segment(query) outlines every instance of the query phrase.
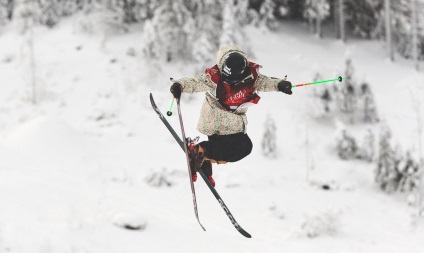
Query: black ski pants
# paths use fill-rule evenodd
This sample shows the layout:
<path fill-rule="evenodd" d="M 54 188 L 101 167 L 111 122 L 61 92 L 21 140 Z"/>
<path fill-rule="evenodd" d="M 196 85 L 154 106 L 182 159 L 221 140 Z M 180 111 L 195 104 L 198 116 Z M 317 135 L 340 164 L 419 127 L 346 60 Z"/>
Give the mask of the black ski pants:
<path fill-rule="evenodd" d="M 204 141 L 198 144 L 204 148 L 206 153 L 206 157 L 213 160 L 218 161 L 236 162 L 242 159 L 251 153 L 253 145 L 250 139 L 247 134 L 241 133 L 235 133 L 237 134 L 223 135 L 216 135 L 208 136 L 209 141 Z"/>

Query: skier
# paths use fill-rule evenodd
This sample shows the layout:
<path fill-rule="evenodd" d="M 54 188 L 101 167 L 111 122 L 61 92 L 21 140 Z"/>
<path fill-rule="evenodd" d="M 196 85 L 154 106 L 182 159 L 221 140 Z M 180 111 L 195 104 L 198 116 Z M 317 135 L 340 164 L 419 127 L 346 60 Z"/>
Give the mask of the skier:
<path fill-rule="evenodd" d="M 179 99 L 182 93 L 206 92 L 205 97 L 197 127 L 198 131 L 208 136 L 208 140 L 194 145 L 194 149 L 189 149 L 193 181 L 197 181 L 197 172 L 201 167 L 214 187 L 215 182 L 212 176 L 212 163 L 222 164 L 239 161 L 250 154 L 253 146 L 249 137 L 246 133 L 247 119 L 246 114 L 248 106 L 259 103 L 260 98 L 257 92 L 281 91 L 287 95 L 292 95 L 292 86 L 290 82 L 285 80 L 266 76 L 259 73 L 260 65 L 247 60 L 246 54 L 238 47 L 234 45 L 228 45 L 220 48 L 217 54 L 217 64 L 210 68 L 205 69 L 205 74 L 174 80 L 170 90 L 174 97 Z"/>

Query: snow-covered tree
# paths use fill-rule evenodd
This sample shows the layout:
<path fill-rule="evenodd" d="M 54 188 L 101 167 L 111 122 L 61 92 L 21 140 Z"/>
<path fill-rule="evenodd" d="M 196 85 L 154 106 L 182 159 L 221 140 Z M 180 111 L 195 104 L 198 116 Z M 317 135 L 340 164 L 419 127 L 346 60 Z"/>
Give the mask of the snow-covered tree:
<path fill-rule="evenodd" d="M 64 4 L 64 2 L 60 2 L 56 0 L 37 0 L 41 12 L 40 15 L 39 20 L 40 18 L 40 23 L 49 27 L 52 27 L 58 23 L 60 18 L 59 7 L 60 6 Z"/>
<path fill-rule="evenodd" d="M 13 16 L 14 16 L 14 21 L 24 36 L 24 45 L 22 46 L 23 58 L 30 60 L 28 65 L 29 65 L 27 73 L 29 73 L 29 81 L 31 92 L 31 100 L 32 104 L 36 104 L 38 101 L 38 95 L 36 73 L 36 64 L 34 48 L 34 37 L 33 28 L 35 24 L 38 24 L 41 11 L 40 12 L 39 6 L 36 2 L 29 0 L 17 0 L 15 4 Z"/>
<path fill-rule="evenodd" d="M 364 116 L 364 122 L 372 123 L 374 122 L 378 122 L 378 118 L 376 105 L 374 100 L 374 96 L 368 83 L 364 82 L 361 86 L 361 93 L 359 97 Z"/>
<path fill-rule="evenodd" d="M 347 0 L 334 0 L 333 7 L 333 12 L 334 20 L 336 31 L 336 37 L 341 40 L 344 41 L 346 40 L 345 31 L 345 21 L 346 23 L 345 16 L 345 11 L 346 7 L 345 2 Z"/>
<path fill-rule="evenodd" d="M 394 60 L 393 50 L 392 33 L 392 13 L 391 0 L 384 0 L 384 7 L 385 33 L 386 45 L 389 56 L 392 61 Z"/>
<path fill-rule="evenodd" d="M 396 187 L 393 183 L 396 176 L 396 156 L 395 151 L 392 147 L 391 140 L 391 132 L 387 125 L 384 123 L 381 127 L 380 132 L 378 145 L 379 147 L 377 158 L 377 166 L 375 176 L 375 181 L 379 185 L 381 189 L 390 191 L 396 189 Z"/>
<path fill-rule="evenodd" d="M 368 129 L 366 135 L 365 135 L 362 143 L 360 148 L 358 152 L 358 158 L 364 160 L 369 161 L 367 162 L 372 162 L 375 156 L 375 137 L 373 131 L 370 129 Z"/>
<path fill-rule="evenodd" d="M 304 17 L 308 19 L 311 24 L 315 22 L 314 30 L 316 35 L 317 34 L 321 39 L 322 35 L 321 24 L 330 14 L 330 7 L 329 0 L 306 0 L 304 4 L 304 11 L 303 13 Z"/>
<path fill-rule="evenodd" d="M 392 15 L 391 20 L 393 28 L 392 35 L 393 33 L 393 47 L 403 56 L 409 58 L 414 58 L 422 60 L 424 55 L 424 21 L 420 14 L 424 12 L 424 1 L 420 0 L 399 0 L 397 1 L 392 1 L 391 9 Z"/>
<path fill-rule="evenodd" d="M 194 60 L 200 64 L 200 69 L 215 63 L 215 55 L 219 47 L 219 40 L 222 30 L 222 23 L 220 10 L 223 6 L 221 1 L 215 1 L 208 0 L 204 1 L 196 1 L 196 8 L 193 9 L 195 27 L 188 41 L 192 41 L 192 52 Z"/>
<path fill-rule="evenodd" d="M 418 53 L 418 16 L 417 11 L 418 13 L 417 6 L 417 0 L 411 0 L 411 9 L 412 13 L 411 17 L 412 21 L 411 20 L 412 26 L 412 39 L 411 44 L 412 42 L 412 56 L 416 70 L 420 69 L 419 68 L 418 61 L 419 56 Z"/>
<path fill-rule="evenodd" d="M 135 23 L 149 19 L 153 18 L 153 10 L 159 6 L 165 1 L 161 0 L 114 0 L 115 4 L 117 4 L 121 9 L 123 13 L 123 20 L 126 24 Z"/>
<path fill-rule="evenodd" d="M 147 20 L 144 26 L 143 35 L 143 40 L 142 51 L 144 56 L 151 59 L 160 59 L 163 54 L 163 48 L 162 41 L 159 41 L 159 34 L 157 29 L 157 25 L 151 20 Z"/>
<path fill-rule="evenodd" d="M 418 186 L 415 193 L 416 195 L 418 216 L 424 216 L 424 160 L 423 147 L 424 119 L 424 103 L 422 102 L 422 98 L 424 95 L 424 88 L 417 82 L 415 89 L 410 89 L 410 93 L 412 105 L 416 120 L 416 132 L 417 160 L 418 167 L 417 178 Z"/>
<path fill-rule="evenodd" d="M 399 182 L 398 189 L 398 191 L 403 192 L 411 192 L 416 189 L 419 185 L 419 165 L 413 158 L 410 152 L 407 152 L 405 157 L 400 162 L 398 165 L 399 170 L 401 174 L 401 178 Z"/>
<path fill-rule="evenodd" d="M 127 31 L 124 20 L 124 13 L 120 1 L 116 0 L 95 0 L 89 3 L 85 8 L 87 8 L 87 13 L 81 21 L 81 26 L 83 30 L 89 33 L 100 34 L 102 35 L 102 47 L 105 47 L 107 41 L 112 35 L 123 32 Z"/>
<path fill-rule="evenodd" d="M 348 133 L 346 129 L 342 129 L 339 136 L 336 137 L 337 145 L 336 147 L 339 158 L 346 160 L 355 158 L 357 153 L 358 148 L 357 145 L 356 140 Z"/>
<path fill-rule="evenodd" d="M 269 158 L 275 158 L 278 156 L 277 137 L 277 133 L 276 135 L 277 129 L 275 123 L 273 119 L 269 114 L 265 122 L 265 129 L 262 141 L 262 151 L 263 155 Z"/>
<path fill-rule="evenodd" d="M 238 3 L 238 1 L 230 0 L 232 1 L 224 1 L 224 9 L 222 13 L 222 31 L 219 40 L 219 45 L 226 45 L 233 44 L 238 45 L 248 51 L 249 47 L 248 45 L 249 41 L 244 32 L 242 28 L 245 23 L 244 19 L 247 15 L 247 6 L 243 4 Z"/>
<path fill-rule="evenodd" d="M 282 17 L 287 17 L 296 20 L 302 20 L 303 18 L 302 14 L 303 12 L 303 8 L 305 0 L 275 0 L 278 6 L 279 6 L 280 12 L 284 11 L 288 12 Z"/>
<path fill-rule="evenodd" d="M 274 15 L 275 10 L 276 6 L 275 2 L 272 0 L 265 0 L 262 4 L 259 10 L 260 22 L 261 24 L 271 30 L 274 30 L 276 27 L 276 19 Z"/>
<path fill-rule="evenodd" d="M 164 0 L 163 4 L 156 9 L 155 9 L 153 18 L 145 24 L 145 32 L 143 38 L 143 52 L 147 57 L 165 60 L 168 62 L 175 61 L 179 59 L 184 59 L 191 58 L 191 43 L 188 39 L 194 31 L 195 28 L 193 19 L 191 14 L 184 4 L 182 0 Z"/>
<path fill-rule="evenodd" d="M 215 59 L 214 56 L 217 50 L 217 47 L 214 42 L 208 35 L 208 33 L 203 33 L 198 36 L 198 37 L 193 43 L 193 51 L 192 51 L 194 59 L 197 62 L 204 68 L 204 66 L 208 66 L 213 65 Z"/>
<path fill-rule="evenodd" d="M 347 58 L 346 62 L 345 75 L 344 75 L 346 79 L 345 82 L 346 82 L 344 86 L 342 86 L 342 103 L 340 108 L 341 112 L 347 116 L 351 124 L 352 122 L 353 124 L 354 120 L 355 112 L 357 108 L 357 100 L 355 80 L 353 78 L 354 69 L 353 64 L 351 58 Z"/>
<path fill-rule="evenodd" d="M 33 27 L 34 25 L 39 24 L 41 13 L 41 11 L 37 2 L 30 0 L 16 0 L 14 5 L 13 14 L 14 23 L 17 25 L 19 30 L 23 33 L 25 33 Z"/>
<path fill-rule="evenodd" d="M 241 26 L 243 26 L 249 23 L 250 23 L 249 16 L 249 0 L 234 0 L 234 4 L 236 8 L 235 14 L 237 19 L 237 20 Z"/>
<path fill-rule="evenodd" d="M 80 29 L 85 32 L 92 34 L 101 34 L 105 37 L 115 32 L 125 30 L 123 18 L 124 16 L 123 11 L 121 7 L 111 0 L 83 0 L 85 1 L 81 8 L 83 9 L 83 15 L 80 22 Z"/>
<path fill-rule="evenodd" d="M 330 109 L 332 101 L 332 96 L 328 87 L 324 86 L 319 86 L 321 87 L 314 86 L 316 87 L 310 87 L 313 92 L 313 98 L 311 101 L 312 103 L 311 108 L 313 108 L 314 114 L 319 118 L 325 116 L 329 114 L 331 109 Z M 322 79 L 320 74 L 316 72 L 315 78 L 314 76 L 313 81 L 317 81 Z"/>
<path fill-rule="evenodd" d="M 59 0 L 59 3 L 56 8 L 58 13 L 61 17 L 69 16 L 73 14 L 74 14 L 80 10 L 82 10 L 85 4 L 88 4 L 85 2 L 90 0 Z"/>
<path fill-rule="evenodd" d="M 240 26 L 238 26 L 237 21 L 235 17 L 235 7 L 233 3 L 233 1 L 226 1 L 225 4 L 223 12 L 223 26 L 222 33 L 220 39 L 220 45 L 237 44 L 237 36 L 236 34 L 240 32 Z"/>
<path fill-rule="evenodd" d="M 355 89 L 352 83 L 347 82 L 345 86 L 346 87 L 342 89 L 342 100 L 343 98 L 342 104 L 340 109 L 341 111 L 347 118 L 350 123 L 354 123 L 355 109 L 356 111 L 357 101 L 355 91 Z"/>
<path fill-rule="evenodd" d="M 345 14 L 347 30 L 353 35 L 363 38 L 374 38 L 377 30 L 383 25 L 379 23 L 382 7 L 382 0 L 345 0 L 346 10 Z"/>
<path fill-rule="evenodd" d="M 8 21 L 8 0 L 0 0 L 0 26 L 6 24 Z"/>

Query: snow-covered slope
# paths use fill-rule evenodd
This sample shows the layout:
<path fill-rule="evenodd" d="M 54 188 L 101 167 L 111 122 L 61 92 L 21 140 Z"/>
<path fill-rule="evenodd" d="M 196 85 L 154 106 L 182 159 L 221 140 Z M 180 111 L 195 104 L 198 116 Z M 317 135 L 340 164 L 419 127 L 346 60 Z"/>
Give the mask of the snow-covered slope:
<path fill-rule="evenodd" d="M 148 96 L 151 91 L 164 113 L 170 105 L 169 77 L 180 77 L 193 74 L 194 65 L 159 65 L 149 69 L 139 54 L 140 31 L 112 38 L 102 49 L 100 39 L 75 32 L 72 19 L 51 30 L 36 29 L 35 43 L 40 101 L 35 107 L 28 102 L 30 96 L 28 62 L 24 40 L 11 30 L 0 37 L 0 176 L 0 252 L 284 252 L 421 252 L 424 245 L 424 223 L 417 227 L 411 226 L 414 209 L 407 206 L 405 196 L 389 195 L 378 190 L 373 181 L 374 165 L 358 161 L 342 162 L 331 152 L 336 123 L 318 123 L 310 117 L 310 87 L 295 89 L 292 96 L 276 93 L 261 93 L 261 102 L 250 110 L 248 132 L 255 145 L 252 154 L 238 163 L 214 166 L 214 174 L 218 190 L 241 226 L 253 235 L 253 239 L 246 239 L 238 234 L 204 183 L 196 182 L 200 218 L 208 232 L 203 232 L 195 220 L 185 164 L 181 151 L 150 107 Z M 409 62 L 400 61 L 393 63 L 387 60 L 380 43 L 359 41 L 345 44 L 331 39 L 319 40 L 307 33 L 301 25 L 283 25 L 278 33 L 264 33 L 254 28 L 247 28 L 255 54 L 252 60 L 263 65 L 262 73 L 272 76 L 285 76 L 295 84 L 310 81 L 316 72 L 325 73 L 325 78 L 333 78 L 343 71 L 345 56 L 351 55 L 357 73 L 356 78 L 369 81 L 375 94 L 379 112 L 392 128 L 394 137 L 406 148 L 417 146 L 416 121 L 411 102 L 411 94 L 419 96 L 424 75 L 413 70 Z M 260 147 L 265 119 L 269 115 L 276 121 L 280 158 L 270 161 L 262 156 Z M 203 95 L 197 94 L 183 98 L 182 107 L 188 135 L 199 135 L 195 128 Z M 308 174 L 305 156 L 305 141 L 308 133 L 315 169 Z M 359 124 L 351 127 L 359 134 L 367 127 Z M 128 230 L 121 227 L 129 224 L 134 227 L 140 226 L 140 230 Z M 173 116 L 168 120 L 178 129 L 177 117 Z M 157 187 L 162 178 L 171 185 Z M 136 57 L 126 54 L 131 48 L 135 49 Z M 330 185 L 331 190 L 322 190 L 322 184 Z"/>

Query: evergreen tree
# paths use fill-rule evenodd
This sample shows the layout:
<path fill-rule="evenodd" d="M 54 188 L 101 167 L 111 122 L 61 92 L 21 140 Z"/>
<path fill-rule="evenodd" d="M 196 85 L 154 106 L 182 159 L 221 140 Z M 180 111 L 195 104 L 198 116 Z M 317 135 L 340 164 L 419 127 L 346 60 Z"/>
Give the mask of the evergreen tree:
<path fill-rule="evenodd" d="M 334 0 L 333 5 L 333 14 L 336 32 L 336 36 L 337 38 L 343 40 L 341 41 L 346 41 L 345 31 L 345 27 L 346 17 L 345 19 L 346 13 L 346 0 Z"/>
<path fill-rule="evenodd" d="M 90 18 L 88 19 L 91 24 L 94 33 L 101 33 L 103 37 L 102 40 L 102 47 L 105 47 L 108 39 L 113 35 L 119 33 L 128 31 L 124 21 L 124 12 L 122 7 L 122 3 L 118 0 L 97 0 L 93 5 L 93 9 L 89 16 Z"/>
<path fill-rule="evenodd" d="M 260 21 L 261 24 L 271 30 L 275 30 L 276 26 L 276 19 L 274 15 L 275 10 L 276 6 L 275 2 L 272 0 L 265 0 L 262 4 L 259 11 Z"/>
<path fill-rule="evenodd" d="M 396 159 L 395 152 L 391 145 L 391 132 L 387 125 L 383 124 L 380 130 L 379 143 L 378 142 L 379 148 L 377 159 L 377 166 L 375 176 L 375 182 L 379 185 L 381 189 L 389 191 L 394 189 L 392 182 L 395 177 L 396 173 Z"/>
<path fill-rule="evenodd" d="M 59 6 L 65 4 L 62 2 L 57 1 L 59 0 L 37 0 L 41 12 L 40 15 L 39 20 L 40 18 L 40 23 L 49 27 L 53 27 L 55 25 L 59 22 L 60 15 L 59 10 Z"/>
<path fill-rule="evenodd" d="M 248 39 L 244 33 L 242 28 L 246 21 L 245 21 L 247 14 L 247 5 L 242 2 L 231 0 L 229 1 L 224 1 L 224 9 L 222 15 L 222 32 L 219 39 L 219 43 L 222 47 L 222 45 L 234 44 L 238 45 L 248 51 Z"/>
<path fill-rule="evenodd" d="M 62 17 L 69 16 L 74 14 L 83 9 L 86 0 L 59 0 L 59 3 L 56 8 L 59 16 Z"/>
<path fill-rule="evenodd" d="M 375 156 L 375 138 L 374 134 L 371 129 L 368 129 L 363 141 L 360 149 L 358 153 L 358 158 L 364 160 L 369 161 L 367 162 L 372 162 Z"/>
<path fill-rule="evenodd" d="M 355 81 L 353 78 L 354 68 L 352 62 L 352 61 L 349 57 L 346 61 L 346 67 L 345 71 L 346 83 L 342 88 L 342 104 L 340 108 L 342 113 L 346 115 L 351 123 L 355 122 L 354 121 L 354 115 L 357 107 L 357 103 L 356 88 Z"/>
<path fill-rule="evenodd" d="M 290 18 L 290 7 L 289 5 L 291 0 L 274 0 L 275 5 L 276 4 L 275 8 L 274 15 L 277 20 L 282 20 Z M 302 1 L 304 0 L 300 0 Z"/>
<path fill-rule="evenodd" d="M 200 63 L 203 68 L 207 66 L 213 65 L 215 60 L 214 56 L 217 50 L 217 46 L 207 33 L 203 33 L 199 34 L 198 38 L 193 42 L 193 51 L 192 51 L 194 59 L 196 62 Z"/>
<path fill-rule="evenodd" d="M 361 101 L 364 117 L 364 122 L 370 122 L 368 123 L 378 122 L 378 119 L 376 105 L 374 101 L 374 96 L 368 84 L 364 82 L 361 86 L 361 93 L 359 97 Z"/>
<path fill-rule="evenodd" d="M 220 45 L 237 44 L 237 37 L 236 33 L 239 32 L 240 27 L 238 26 L 237 25 L 237 21 L 235 18 L 235 7 L 232 0 L 230 1 L 226 1 L 224 6 L 223 15 L 222 20 L 223 18 L 223 25 L 222 34 L 220 38 Z"/>
<path fill-rule="evenodd" d="M 8 21 L 8 0 L 0 0 L 0 26 L 6 24 Z"/>
<path fill-rule="evenodd" d="M 424 8 L 424 0 L 399 0 L 397 1 L 393 1 L 392 6 L 392 10 L 393 16 L 391 20 L 393 24 L 393 36 L 394 48 L 403 56 L 407 58 L 417 58 L 417 60 L 422 60 L 424 52 L 424 21 L 421 15 L 415 15 L 415 13 L 423 14 Z M 412 9 L 413 3 L 416 8 Z"/>
<path fill-rule="evenodd" d="M 347 131 L 346 129 L 342 129 L 340 136 L 337 137 L 337 152 L 340 159 L 346 160 L 351 159 L 356 157 L 357 151 L 358 149 L 356 141 Z"/>
<path fill-rule="evenodd" d="M 159 58 L 168 62 L 175 61 L 178 59 L 184 59 L 191 58 L 192 56 L 190 48 L 191 44 L 188 38 L 192 37 L 195 28 L 193 19 L 190 12 L 185 6 L 182 0 L 164 0 L 162 5 L 155 9 L 152 20 L 145 25 L 145 32 L 143 38 L 144 44 L 143 51 L 147 57 L 154 58 Z"/>
<path fill-rule="evenodd" d="M 157 28 L 158 25 L 151 20 L 147 20 L 144 26 L 142 43 L 143 41 L 142 51 L 144 56 L 150 59 L 160 59 L 163 54 L 162 46 L 163 42 L 159 40 L 159 34 Z"/>
<path fill-rule="evenodd" d="M 322 101 L 325 113 L 330 113 L 330 104 L 332 100 L 331 93 L 330 95 L 330 91 L 326 86 L 323 90 L 323 92 L 320 98 L 321 98 L 321 102 Z"/>
<path fill-rule="evenodd" d="M 412 18 L 411 24 L 412 22 L 412 42 L 411 40 L 412 48 L 412 56 L 416 70 L 419 70 L 418 59 L 419 55 L 418 54 L 418 12 L 416 6 L 417 8 L 417 0 L 411 0 L 411 5 L 412 15 L 411 20 Z"/>
<path fill-rule="evenodd" d="M 235 16 L 238 22 L 241 26 L 244 26 L 250 23 L 249 16 L 249 0 L 234 0 L 234 4 L 236 8 L 235 12 Z"/>
<path fill-rule="evenodd" d="M 34 47 L 34 36 L 33 29 L 34 25 L 39 23 L 39 18 L 41 12 L 37 3 L 30 0 L 18 0 L 15 2 L 14 13 L 14 20 L 21 32 L 24 36 L 24 40 L 27 47 L 23 47 L 24 50 L 22 50 L 24 57 L 29 60 L 29 65 L 27 73 L 31 76 L 29 77 L 30 81 L 29 81 L 31 92 L 31 102 L 35 105 L 38 101 L 38 93 L 36 75 L 36 65 Z"/>
<path fill-rule="evenodd" d="M 201 64 L 201 68 L 211 65 L 215 63 L 215 55 L 219 47 L 219 41 L 222 31 L 222 23 L 220 11 L 223 5 L 220 1 L 213 1 L 208 0 L 204 1 L 195 1 L 196 3 L 195 7 L 192 7 L 192 12 L 194 13 L 195 27 L 191 37 L 188 41 L 193 41 L 192 50 L 195 61 Z"/>
<path fill-rule="evenodd" d="M 399 0 L 397 1 L 390 1 L 391 5 L 391 9 L 390 9 L 392 16 L 390 16 L 390 22 L 393 27 L 392 31 L 393 39 L 393 46 L 401 55 L 406 56 L 411 56 L 410 37 L 410 28 L 412 23 L 410 18 L 412 14 L 409 3 L 410 0 Z"/>
<path fill-rule="evenodd" d="M 351 31 L 353 35 L 364 38 L 371 38 L 375 37 L 376 29 L 380 29 L 379 24 L 380 15 L 383 8 L 383 4 L 382 0 L 345 0 L 346 8 L 347 12 L 346 13 L 346 25 L 349 31 Z"/>
<path fill-rule="evenodd" d="M 157 6 L 161 4 L 162 0 L 157 1 L 153 0 L 118 0 L 122 9 L 124 17 L 124 21 L 126 24 L 135 23 L 146 20 L 147 19 L 151 19 L 153 16 L 153 11 Z"/>
<path fill-rule="evenodd" d="M 330 112 L 330 106 L 332 99 L 329 89 L 326 87 L 312 87 L 313 94 L 313 98 L 311 107 L 314 111 L 316 116 L 321 117 L 322 117 L 329 114 Z M 317 81 L 322 79 L 320 74 L 316 73 L 314 79 L 313 77 L 313 81 Z"/>
<path fill-rule="evenodd" d="M 419 185 L 419 166 L 417 162 L 413 159 L 411 153 L 407 152 L 405 157 L 399 165 L 399 169 L 402 175 L 402 177 L 399 183 L 398 190 L 401 192 L 411 192 L 416 189 Z"/>
<path fill-rule="evenodd" d="M 39 18 L 41 15 L 41 11 L 38 4 L 35 1 L 31 0 L 15 0 L 15 2 L 13 12 L 13 18 L 15 23 L 18 27 L 22 33 L 26 33 L 28 30 L 32 29 L 33 26 L 40 23 L 40 19 Z"/>
<path fill-rule="evenodd" d="M 289 17 L 295 20 L 299 20 L 303 19 L 303 9 L 305 0 L 277 0 L 275 1 L 280 2 L 280 5 L 289 7 L 288 8 L 288 13 L 289 11 L 288 17 Z"/>
<path fill-rule="evenodd" d="M 306 0 L 304 4 L 304 9 L 303 16 L 308 19 L 311 25 L 315 22 L 314 30 L 317 35 L 321 38 L 322 36 L 321 24 L 330 14 L 330 5 L 328 0 Z"/>
<path fill-rule="evenodd" d="M 392 16 L 393 16 L 391 0 L 384 0 L 384 9 L 385 31 L 386 45 L 389 56 L 391 61 L 394 61 L 394 51 L 392 35 L 393 26 L 392 23 Z"/>
<path fill-rule="evenodd" d="M 265 129 L 262 141 L 262 152 L 264 156 L 274 159 L 278 156 L 277 139 L 276 131 L 277 133 L 277 131 L 275 123 L 273 119 L 269 114 L 265 122 Z"/>

